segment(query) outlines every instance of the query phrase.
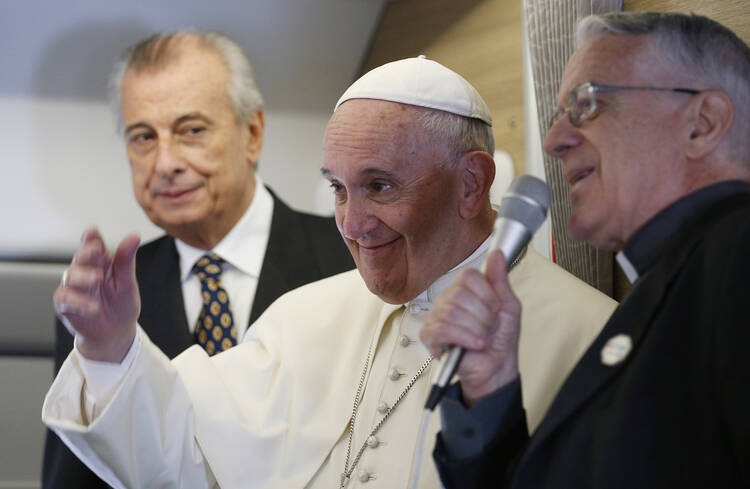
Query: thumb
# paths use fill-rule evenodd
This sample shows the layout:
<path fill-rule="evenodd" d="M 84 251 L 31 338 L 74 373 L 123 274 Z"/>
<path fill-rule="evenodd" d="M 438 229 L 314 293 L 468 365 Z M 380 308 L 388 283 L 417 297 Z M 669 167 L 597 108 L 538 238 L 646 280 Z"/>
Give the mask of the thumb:
<path fill-rule="evenodd" d="M 135 257 L 140 241 L 138 234 L 128 234 L 118 246 L 114 254 L 112 267 L 113 271 L 114 281 L 118 290 L 122 290 L 134 287 L 136 282 L 135 269 Z"/>
<path fill-rule="evenodd" d="M 499 250 L 495 250 L 488 257 L 486 268 L 486 275 L 489 281 L 492 285 L 501 303 L 501 309 L 515 308 L 517 300 L 511 288 L 508 277 L 507 267 L 507 263 L 503 253 Z"/>

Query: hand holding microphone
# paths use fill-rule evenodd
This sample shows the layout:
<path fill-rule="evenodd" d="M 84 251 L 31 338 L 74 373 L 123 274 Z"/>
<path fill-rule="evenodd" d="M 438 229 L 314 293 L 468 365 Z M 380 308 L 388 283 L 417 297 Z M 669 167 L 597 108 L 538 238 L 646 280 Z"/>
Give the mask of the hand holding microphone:
<path fill-rule="evenodd" d="M 459 275 L 456 281 L 437 301 L 434 309 L 427 318 L 421 334 L 422 340 L 433 355 L 440 355 L 448 346 L 452 347 L 440 375 L 429 396 L 426 408 L 432 410 L 437 405 L 448 383 L 459 367 L 465 352 L 468 352 L 459 371 L 465 403 L 470 404 L 515 379 L 518 374 L 517 357 L 521 307 L 508 282 L 507 273 L 545 218 L 550 202 L 549 189 L 543 181 L 528 175 L 523 175 L 514 181 L 502 199 L 491 242 L 488 258 L 481 270 L 466 270 Z M 502 255 L 491 252 L 496 249 L 502 250 Z"/>

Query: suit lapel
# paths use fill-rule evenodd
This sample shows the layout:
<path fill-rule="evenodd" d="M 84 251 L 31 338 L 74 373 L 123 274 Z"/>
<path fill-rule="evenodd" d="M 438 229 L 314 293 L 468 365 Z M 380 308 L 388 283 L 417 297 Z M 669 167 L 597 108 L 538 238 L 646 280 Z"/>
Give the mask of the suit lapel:
<path fill-rule="evenodd" d="M 628 359 L 636 354 L 653 321 L 674 278 L 697 244 L 697 239 L 689 240 L 683 235 L 670 241 L 662 255 L 664 259 L 637 280 L 626 297 L 612 315 L 601 332 L 584 354 L 564 383 L 542 422 L 532 438 L 521 463 L 533 455 L 534 451 L 569 418 L 584 406 L 628 365 Z M 627 335 L 632 340 L 632 347 L 628 355 L 620 362 L 614 365 L 605 365 L 602 361 L 601 353 L 608 341 L 618 335 Z"/>
<path fill-rule="evenodd" d="M 687 222 L 665 242 L 660 251 L 652 257 L 646 273 L 640 277 L 605 326 L 600 334 L 588 349 L 566 380 L 533 437 L 523 458 L 525 460 L 556 430 L 572 415 L 582 407 L 622 370 L 627 367 L 629 358 L 636 354 L 664 300 L 674 279 L 695 249 L 705 237 L 704 230 L 713 222 L 750 203 L 750 197 L 743 192 L 724 199 L 705 210 Z M 632 348 L 628 356 L 621 362 L 612 366 L 603 365 L 601 358 L 601 352 L 607 341 L 619 334 L 631 336 Z"/>
<path fill-rule="evenodd" d="M 259 279 L 255 296 L 253 302 L 248 326 L 252 325 L 267 307 L 277 298 L 289 289 L 287 278 L 278 264 L 271 260 L 267 254 L 266 254 Z M 269 248 L 271 244 L 269 239 Z"/>
<path fill-rule="evenodd" d="M 171 358 L 175 356 L 194 343 L 187 324 L 181 284 L 178 254 L 172 237 L 165 237 L 141 248 L 138 253 L 136 271 L 139 284 L 142 305 L 139 322 L 154 343 Z"/>
<path fill-rule="evenodd" d="M 633 345 L 629 355 L 634 354 L 646 332 L 650 317 L 656 312 L 665 281 L 656 279 L 652 284 L 644 281 L 650 277 L 643 276 L 644 283 L 636 285 L 630 292 L 627 298 L 615 311 L 601 332 L 584 354 L 564 383 L 531 441 L 527 454 L 531 453 L 535 447 L 543 443 L 547 437 L 603 387 L 628 363 L 627 358 L 613 366 L 604 365 L 601 360 L 601 352 L 607 342 L 616 335 L 623 334 L 629 336 Z"/>
<path fill-rule="evenodd" d="M 730 215 L 734 210 L 750 204 L 750 198 L 744 194 L 725 199 L 683 225 L 681 229 L 670 237 L 656 256 L 652 257 L 650 269 L 641 276 L 607 323 L 599 336 L 592 344 L 568 377 L 523 454 L 514 477 L 514 487 L 523 485 L 522 480 L 533 478 L 533 474 L 541 468 L 537 462 L 544 462 L 554 446 L 544 447 L 545 442 L 563 427 L 567 421 L 585 406 L 610 383 L 614 381 L 641 347 L 674 282 L 693 252 L 707 237 L 704 230 L 717 220 Z M 633 345 L 630 353 L 621 363 L 611 366 L 602 365 L 601 352 L 607 341 L 619 334 L 630 335 Z M 538 452 L 539 459 L 533 459 Z"/>
<path fill-rule="evenodd" d="M 267 307 L 278 297 L 298 284 L 312 282 L 320 277 L 320 271 L 316 269 L 310 255 L 309 239 L 305 232 L 305 228 L 298 215 L 274 195 L 269 189 L 274 201 L 271 229 L 250 316 L 251 325 Z"/>
<path fill-rule="evenodd" d="M 638 280 L 566 380 L 530 442 L 519 464 L 524 465 L 540 446 L 573 415 L 583 407 L 627 366 L 631 357 L 637 353 L 675 278 L 694 250 L 705 237 L 703 231 L 710 223 L 747 203 L 748 195 L 742 194 L 724 200 L 684 224 L 681 230 L 671 236 L 651 262 L 652 266 Z M 619 334 L 628 335 L 632 342 L 632 348 L 628 356 L 618 364 L 610 366 L 602 364 L 601 351 L 610 339 Z"/>

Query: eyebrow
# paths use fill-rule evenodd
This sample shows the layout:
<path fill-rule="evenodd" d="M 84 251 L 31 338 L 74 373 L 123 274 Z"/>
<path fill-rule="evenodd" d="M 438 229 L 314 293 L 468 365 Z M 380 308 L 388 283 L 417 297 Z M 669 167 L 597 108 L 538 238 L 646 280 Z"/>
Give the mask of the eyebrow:
<path fill-rule="evenodd" d="M 379 168 L 370 167 L 366 168 L 360 172 L 363 175 L 371 175 L 385 177 L 395 179 L 395 174 L 389 171 Z"/>
<path fill-rule="evenodd" d="M 365 176 L 371 176 L 371 175 L 384 177 L 394 179 L 396 178 L 395 174 L 381 168 L 369 167 L 360 171 L 358 175 Z M 321 168 L 320 170 L 323 177 L 328 178 L 338 178 L 333 172 L 326 168 Z"/>
<path fill-rule="evenodd" d="M 178 126 L 183 123 L 194 120 L 199 120 L 204 122 L 208 124 L 212 124 L 212 120 L 199 112 L 192 112 L 179 117 L 171 124 L 172 130 Z M 124 131 L 126 135 L 127 134 L 132 131 L 136 129 L 142 128 L 147 129 L 152 129 L 152 126 L 149 124 L 141 121 L 127 126 Z"/>
<path fill-rule="evenodd" d="M 136 129 L 142 128 L 147 129 L 151 129 L 150 125 L 144 122 L 139 122 L 126 126 L 124 133 L 127 134 Z"/>
<path fill-rule="evenodd" d="M 184 115 L 178 118 L 173 122 L 172 127 L 176 127 L 182 123 L 194 120 L 200 120 L 210 125 L 213 121 L 211 119 L 199 112 L 193 112 Z"/>

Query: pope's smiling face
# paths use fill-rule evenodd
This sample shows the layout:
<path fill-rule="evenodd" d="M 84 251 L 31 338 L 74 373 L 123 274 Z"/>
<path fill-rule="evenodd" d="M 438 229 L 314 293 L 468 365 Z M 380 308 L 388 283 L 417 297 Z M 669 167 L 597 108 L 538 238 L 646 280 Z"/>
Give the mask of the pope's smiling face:
<path fill-rule="evenodd" d="M 392 102 L 364 99 L 354 99 L 341 104 L 329 123 L 324 140 L 323 174 L 329 180 L 334 191 L 336 222 L 368 288 L 387 303 L 402 303 L 411 300 L 462 259 L 463 250 L 457 250 L 456 239 L 460 220 L 457 212 L 458 170 L 447 160 L 444 145 L 432 141 L 417 122 L 421 109 Z"/>

